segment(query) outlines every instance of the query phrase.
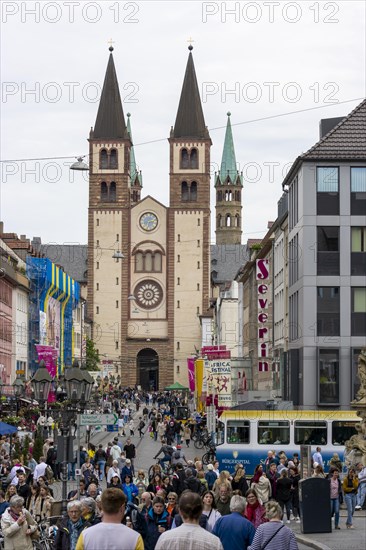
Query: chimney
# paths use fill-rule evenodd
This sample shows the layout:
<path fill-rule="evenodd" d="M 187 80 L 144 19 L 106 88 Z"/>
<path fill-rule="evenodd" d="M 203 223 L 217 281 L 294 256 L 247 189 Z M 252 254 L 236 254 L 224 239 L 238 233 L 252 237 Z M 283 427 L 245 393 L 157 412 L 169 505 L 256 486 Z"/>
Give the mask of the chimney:
<path fill-rule="evenodd" d="M 321 119 L 319 125 L 319 131 L 320 139 L 321 139 L 327 134 L 346 117 L 335 117 L 333 118 Z"/>

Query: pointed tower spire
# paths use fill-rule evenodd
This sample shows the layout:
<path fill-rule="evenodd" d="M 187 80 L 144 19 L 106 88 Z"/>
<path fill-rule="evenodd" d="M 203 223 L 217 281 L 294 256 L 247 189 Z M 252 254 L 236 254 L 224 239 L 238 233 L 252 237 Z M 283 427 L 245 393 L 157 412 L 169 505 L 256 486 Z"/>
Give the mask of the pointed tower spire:
<path fill-rule="evenodd" d="M 236 160 L 234 144 L 230 119 L 231 113 L 227 112 L 228 117 L 220 171 L 215 176 L 216 202 L 216 244 L 241 244 L 241 231 L 242 219 L 241 190 L 243 186 L 243 176 L 238 170 Z"/>
<path fill-rule="evenodd" d="M 202 107 L 196 75 L 192 53 L 193 46 L 191 44 L 188 49 L 190 50 L 179 103 L 174 129 L 171 137 L 176 138 L 188 138 L 209 139 L 208 131 L 206 127 Z"/>
<path fill-rule="evenodd" d="M 135 158 L 133 142 L 131 126 L 130 118 L 131 114 L 127 112 L 127 131 L 132 145 L 130 151 L 130 165 L 129 169 L 131 182 L 131 185 L 138 185 L 142 188 L 142 175 L 140 171 L 138 171 L 136 162 Z"/>
<path fill-rule="evenodd" d="M 110 54 L 104 82 L 100 101 L 94 130 L 93 134 L 93 138 L 99 139 L 100 138 L 105 139 L 109 138 L 120 139 L 128 139 L 128 135 L 126 127 L 118 83 L 112 52 L 114 51 L 112 46 L 109 48 Z"/>
<path fill-rule="evenodd" d="M 228 183 L 237 184 L 235 183 L 242 184 L 242 175 L 238 171 L 236 162 L 236 158 L 234 144 L 230 119 L 231 114 L 229 111 L 226 116 L 228 116 L 223 151 L 219 175 L 217 176 L 222 184 L 230 179 Z M 238 177 L 240 181 L 238 183 Z"/>

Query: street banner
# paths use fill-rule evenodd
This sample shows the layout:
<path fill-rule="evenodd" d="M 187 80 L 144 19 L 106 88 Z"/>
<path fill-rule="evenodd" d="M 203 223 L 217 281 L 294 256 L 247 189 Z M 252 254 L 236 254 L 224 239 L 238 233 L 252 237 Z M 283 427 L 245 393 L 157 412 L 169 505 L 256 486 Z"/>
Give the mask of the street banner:
<path fill-rule="evenodd" d="M 218 396 L 218 407 L 231 407 L 232 405 L 231 371 L 231 361 L 228 359 L 217 359 L 209 362 L 209 368 L 208 383 L 209 393 Z"/>
<path fill-rule="evenodd" d="M 55 378 L 57 371 L 57 364 L 58 350 L 50 346 L 38 345 L 37 343 L 36 348 L 39 361 L 43 360 L 48 371 L 51 377 Z M 49 393 L 48 400 L 49 403 L 56 401 L 55 391 L 52 387 Z"/>
<path fill-rule="evenodd" d="M 188 358 L 187 360 L 188 376 L 189 388 L 191 392 L 195 392 L 195 358 Z"/>

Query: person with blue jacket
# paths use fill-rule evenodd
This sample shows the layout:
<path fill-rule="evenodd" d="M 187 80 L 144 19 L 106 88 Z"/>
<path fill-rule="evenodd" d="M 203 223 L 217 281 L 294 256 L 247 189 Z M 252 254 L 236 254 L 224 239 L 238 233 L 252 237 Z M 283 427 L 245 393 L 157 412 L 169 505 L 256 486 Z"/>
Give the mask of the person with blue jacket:
<path fill-rule="evenodd" d="M 132 482 L 132 477 L 126 474 L 124 483 L 122 485 L 122 489 L 125 494 L 127 498 L 127 502 L 134 502 L 134 500 L 138 495 L 138 489 L 136 485 Z"/>

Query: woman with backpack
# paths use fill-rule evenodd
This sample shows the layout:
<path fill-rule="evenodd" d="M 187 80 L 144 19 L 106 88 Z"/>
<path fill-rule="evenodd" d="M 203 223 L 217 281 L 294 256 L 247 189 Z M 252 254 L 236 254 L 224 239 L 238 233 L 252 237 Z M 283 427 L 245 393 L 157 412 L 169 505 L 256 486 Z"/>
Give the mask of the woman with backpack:
<path fill-rule="evenodd" d="M 104 477 L 105 472 L 106 460 L 107 462 L 106 452 L 103 448 L 103 444 L 99 444 L 98 448 L 95 453 L 94 460 L 96 465 L 98 465 L 99 469 L 99 480 L 102 481 Z"/>

